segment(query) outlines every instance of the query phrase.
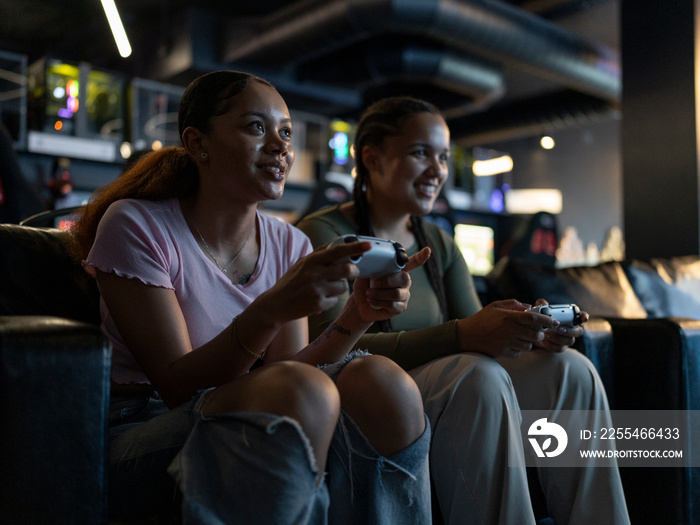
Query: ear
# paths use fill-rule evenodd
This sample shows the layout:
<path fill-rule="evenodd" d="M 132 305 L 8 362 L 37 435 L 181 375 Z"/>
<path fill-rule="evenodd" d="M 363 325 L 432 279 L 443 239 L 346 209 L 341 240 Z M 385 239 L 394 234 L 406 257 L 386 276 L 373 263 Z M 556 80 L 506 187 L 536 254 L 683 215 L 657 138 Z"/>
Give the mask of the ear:
<path fill-rule="evenodd" d="M 379 153 L 375 147 L 367 145 L 362 148 L 362 161 L 366 168 L 370 171 L 380 171 L 381 165 L 381 161 Z"/>
<path fill-rule="evenodd" d="M 198 156 L 204 149 L 202 142 L 203 136 L 201 132 L 196 128 L 189 126 L 182 132 L 182 139 L 183 145 L 188 154 L 196 160 Z"/>

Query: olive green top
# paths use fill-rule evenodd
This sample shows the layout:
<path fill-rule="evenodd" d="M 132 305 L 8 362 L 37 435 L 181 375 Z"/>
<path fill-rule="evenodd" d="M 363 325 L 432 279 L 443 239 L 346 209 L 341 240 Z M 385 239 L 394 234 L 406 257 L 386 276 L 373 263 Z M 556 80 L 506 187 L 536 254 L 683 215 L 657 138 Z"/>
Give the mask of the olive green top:
<path fill-rule="evenodd" d="M 452 237 L 442 229 L 428 221 L 424 221 L 424 229 L 429 245 L 433 251 L 432 257 L 436 257 L 442 274 L 448 303 L 449 322 L 443 321 L 437 296 L 429 280 L 427 270 L 423 267 L 412 271 L 411 295 L 407 309 L 391 319 L 393 333 L 372 333 L 372 329 L 360 338 L 358 347 L 391 358 L 406 370 L 413 368 L 437 358 L 459 352 L 456 331 L 456 319 L 468 317 L 482 309 L 474 284 L 463 257 Z M 342 235 L 357 234 L 357 227 L 340 209 L 340 205 L 333 205 L 302 218 L 297 225 L 308 236 L 315 247 L 331 242 Z M 335 307 L 309 319 L 310 340 L 317 338 L 337 316 L 348 296 L 346 292 Z M 405 248 L 409 256 L 418 252 L 418 244 Z"/>

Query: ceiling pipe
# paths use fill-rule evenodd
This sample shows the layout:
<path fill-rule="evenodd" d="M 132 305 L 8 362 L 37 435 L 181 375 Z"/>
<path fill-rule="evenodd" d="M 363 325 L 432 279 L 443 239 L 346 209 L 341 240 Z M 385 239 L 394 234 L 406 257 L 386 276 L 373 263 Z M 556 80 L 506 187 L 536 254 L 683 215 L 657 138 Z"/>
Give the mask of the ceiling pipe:
<path fill-rule="evenodd" d="M 502 98 L 505 92 L 505 84 L 502 71 L 494 65 L 475 58 L 421 45 L 405 45 L 395 41 L 387 42 L 365 44 L 343 54 L 342 58 L 333 54 L 315 61 L 307 66 L 299 66 L 296 77 L 298 81 L 313 82 L 334 82 L 345 85 L 352 85 L 353 89 L 365 94 L 362 105 L 352 108 L 361 111 L 363 105 L 372 102 L 372 94 L 382 92 L 382 88 L 398 84 L 402 86 L 402 94 L 427 97 L 412 92 L 416 86 L 429 86 L 427 98 L 433 99 L 447 119 L 454 115 L 462 115 L 485 108 Z M 377 46 L 382 49 L 381 54 L 376 51 Z M 353 84 L 345 79 L 355 79 Z"/>
<path fill-rule="evenodd" d="M 247 33 L 245 39 L 236 39 L 235 25 L 230 28 L 225 37 L 226 46 L 222 57 L 225 62 L 248 62 L 291 72 L 298 66 L 381 33 L 400 34 L 428 38 L 464 52 L 478 55 L 490 60 L 508 64 L 583 93 L 614 101 L 619 99 L 621 88 L 619 60 L 613 52 L 602 46 L 595 46 L 553 23 L 506 3 L 494 0 L 424 0 L 420 2 L 409 0 L 303 0 L 263 20 L 253 35 Z"/>
<path fill-rule="evenodd" d="M 389 52 L 385 49 L 381 54 L 367 49 L 365 60 L 372 74 L 372 78 L 359 86 L 362 91 L 383 83 L 398 81 L 427 81 L 431 84 L 446 91 L 464 96 L 467 101 L 451 107 L 440 107 L 445 118 L 462 115 L 484 108 L 502 98 L 505 93 L 504 79 L 500 70 L 469 57 L 457 55 L 446 51 L 409 46 Z"/>

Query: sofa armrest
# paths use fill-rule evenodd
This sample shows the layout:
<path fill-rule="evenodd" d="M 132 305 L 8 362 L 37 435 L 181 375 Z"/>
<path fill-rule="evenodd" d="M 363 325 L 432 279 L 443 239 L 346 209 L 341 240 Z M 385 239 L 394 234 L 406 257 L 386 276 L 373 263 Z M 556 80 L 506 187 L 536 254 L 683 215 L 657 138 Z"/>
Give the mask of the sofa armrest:
<path fill-rule="evenodd" d="M 615 343 L 615 382 L 617 390 L 617 409 L 632 410 L 700 410 L 700 320 L 680 318 L 634 319 L 610 318 Z"/>
<path fill-rule="evenodd" d="M 605 318 L 593 317 L 583 325 L 584 331 L 583 337 L 578 337 L 573 347 L 588 357 L 596 368 L 605 388 L 611 408 L 614 406 L 615 382 L 615 370 L 614 366 L 615 360 L 612 328 L 610 324 Z"/>
<path fill-rule="evenodd" d="M 106 488 L 107 432 L 110 381 L 111 345 L 97 326 L 65 319 L 40 316 L 0 316 L 0 411 L 3 415 L 0 436 L 0 513 L 8 523 L 105 523 L 107 519 L 107 493 Z"/>
<path fill-rule="evenodd" d="M 700 321 L 682 318 L 636 319 L 610 318 L 609 321 L 613 330 L 615 362 L 615 392 L 616 410 L 700 410 Z M 700 467 L 675 468 L 651 467 L 621 469 L 621 475 L 627 498 L 632 523 L 670 523 L 685 525 L 700 523 Z M 700 429 L 690 428 L 690 439 L 693 444 L 700 439 Z"/>

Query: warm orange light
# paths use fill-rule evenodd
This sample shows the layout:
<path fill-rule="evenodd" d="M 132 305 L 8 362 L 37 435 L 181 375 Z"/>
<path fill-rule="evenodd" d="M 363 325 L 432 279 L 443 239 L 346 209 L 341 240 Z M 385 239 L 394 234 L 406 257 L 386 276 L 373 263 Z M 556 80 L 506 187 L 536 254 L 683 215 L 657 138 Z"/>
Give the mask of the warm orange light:
<path fill-rule="evenodd" d="M 63 125 L 62 121 L 56 121 L 54 125 L 54 129 L 58 131 L 59 131 L 62 129 Z"/>

